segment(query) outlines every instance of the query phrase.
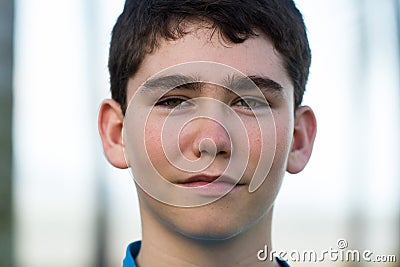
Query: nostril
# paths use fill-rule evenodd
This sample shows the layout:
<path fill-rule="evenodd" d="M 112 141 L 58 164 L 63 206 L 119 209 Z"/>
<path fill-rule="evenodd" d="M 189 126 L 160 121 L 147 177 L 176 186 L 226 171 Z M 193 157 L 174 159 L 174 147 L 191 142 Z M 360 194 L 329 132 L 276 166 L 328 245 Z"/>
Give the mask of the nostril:
<path fill-rule="evenodd" d="M 200 155 L 208 154 L 209 155 L 213 157 L 216 156 L 217 152 L 217 147 L 214 141 L 210 138 L 203 138 L 199 143 L 199 149 Z"/>

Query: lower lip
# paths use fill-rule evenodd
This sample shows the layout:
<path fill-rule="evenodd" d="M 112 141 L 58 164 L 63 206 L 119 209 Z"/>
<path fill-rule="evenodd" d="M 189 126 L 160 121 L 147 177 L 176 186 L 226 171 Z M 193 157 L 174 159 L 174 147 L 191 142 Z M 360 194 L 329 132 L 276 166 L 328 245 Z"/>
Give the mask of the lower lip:
<path fill-rule="evenodd" d="M 196 182 L 195 182 L 180 184 L 181 186 L 189 188 L 194 193 L 204 196 L 211 196 L 209 197 L 216 196 L 223 196 L 229 193 L 232 193 L 236 191 L 243 186 L 240 184 L 232 185 L 234 184 L 223 182 L 215 182 L 211 183 L 202 181 L 198 181 Z"/>

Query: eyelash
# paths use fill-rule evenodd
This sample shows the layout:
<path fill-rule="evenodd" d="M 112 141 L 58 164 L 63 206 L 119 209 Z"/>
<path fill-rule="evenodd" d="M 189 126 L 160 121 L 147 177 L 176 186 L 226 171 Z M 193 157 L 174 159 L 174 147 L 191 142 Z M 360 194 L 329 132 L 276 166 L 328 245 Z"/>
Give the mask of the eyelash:
<path fill-rule="evenodd" d="M 181 97 L 170 97 L 161 100 L 154 105 L 157 106 L 162 106 L 162 107 L 171 109 L 176 108 L 183 104 L 183 103 L 188 101 L 189 99 Z M 180 101 L 180 103 L 176 105 L 167 103 L 171 101 Z"/>
<path fill-rule="evenodd" d="M 238 106 L 245 109 L 255 109 L 263 107 L 267 107 L 270 106 L 269 102 L 264 99 L 262 100 L 257 99 L 253 98 L 239 98 L 239 99 L 232 102 L 232 105 Z M 168 97 L 170 98 L 163 99 L 156 103 L 155 106 L 159 106 L 170 109 L 177 108 L 186 102 L 187 105 L 193 105 L 187 101 L 189 100 L 189 99 L 182 97 Z M 180 103 L 171 104 L 167 104 L 172 101 L 176 101 Z M 253 101 L 254 105 L 250 105 Z M 241 104 L 239 105 L 235 105 L 239 103 Z M 183 105 L 182 107 L 179 108 L 183 108 Z"/>
<path fill-rule="evenodd" d="M 241 103 L 240 107 L 242 107 L 246 109 L 255 109 L 265 107 L 271 106 L 270 105 L 268 101 L 264 99 L 248 98 L 241 98 L 233 102 L 233 104 L 240 103 Z M 251 104 L 253 101 L 255 105 L 251 105 Z"/>

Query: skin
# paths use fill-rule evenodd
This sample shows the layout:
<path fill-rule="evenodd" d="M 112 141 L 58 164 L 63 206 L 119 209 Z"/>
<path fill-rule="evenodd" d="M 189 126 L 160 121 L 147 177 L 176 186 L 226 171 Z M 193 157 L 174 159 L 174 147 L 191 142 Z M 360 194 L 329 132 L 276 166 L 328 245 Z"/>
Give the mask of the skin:
<path fill-rule="evenodd" d="M 138 266 L 144 267 L 159 266 L 278 266 L 274 261 L 259 262 L 255 253 L 266 245 L 271 249 L 271 225 L 273 205 L 285 172 L 298 173 L 304 168 L 310 156 L 316 132 L 315 116 L 309 107 L 303 106 L 294 111 L 293 85 L 283 66 L 281 57 L 267 38 L 261 34 L 240 44 L 229 44 L 220 39 L 218 32 L 213 35 L 210 29 L 192 27 L 183 38 L 173 41 L 162 40 L 159 49 L 146 56 L 137 73 L 129 80 L 127 88 L 128 99 L 132 98 L 138 87 L 150 77 L 163 69 L 182 63 L 194 61 L 210 61 L 225 64 L 239 70 L 247 76 L 257 75 L 269 78 L 282 86 L 282 90 L 277 94 L 264 93 L 269 102 L 275 125 L 275 133 L 269 132 L 263 136 L 253 115 L 235 94 L 217 85 L 205 84 L 202 91 L 184 90 L 174 90 L 168 93 L 168 97 L 184 97 L 179 103 L 186 99 L 193 99 L 197 97 L 208 97 L 221 101 L 232 108 L 242 120 L 249 137 L 250 155 L 248 165 L 236 189 L 217 201 L 200 207 L 184 208 L 165 204 L 151 197 L 138 186 L 143 235 L 142 248 L 136 260 Z M 183 128 L 178 140 L 183 156 L 193 160 L 200 157 L 199 142 L 207 137 L 216 144 L 218 152 L 213 162 L 203 173 L 219 174 L 223 172 L 233 154 L 228 134 L 223 127 L 214 121 L 205 119 L 198 119 Z M 122 131 L 124 118 L 118 103 L 110 99 L 103 102 L 99 115 L 99 128 L 105 154 L 110 163 L 119 168 L 127 168 L 123 148 Z M 150 159 L 156 169 L 171 183 L 178 183 L 186 174 L 171 166 L 163 153 L 161 141 L 162 122 L 166 119 L 166 110 L 178 102 L 162 102 L 153 110 L 144 129 L 146 134 L 145 144 Z M 273 153 L 273 151 L 262 151 L 262 142 L 271 138 L 274 133 L 276 138 L 276 149 L 270 172 L 259 189 L 252 193 L 247 190 L 261 153 Z"/>

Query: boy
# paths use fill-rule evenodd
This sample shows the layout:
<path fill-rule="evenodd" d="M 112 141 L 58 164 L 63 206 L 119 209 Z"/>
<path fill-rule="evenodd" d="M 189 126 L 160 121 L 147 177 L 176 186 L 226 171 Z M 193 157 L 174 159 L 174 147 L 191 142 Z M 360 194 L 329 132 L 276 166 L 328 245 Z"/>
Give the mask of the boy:
<path fill-rule="evenodd" d="M 139 199 L 142 225 L 142 241 L 133 242 L 128 248 L 123 266 L 157 267 L 164 266 L 289 266 L 280 259 L 259 260 L 256 253 L 265 246 L 271 249 L 271 225 L 273 205 L 285 172 L 298 173 L 304 168 L 310 156 L 316 132 L 316 121 L 311 108 L 301 105 L 309 70 L 311 56 L 302 16 L 291 0 L 196 0 L 188 1 L 166 0 L 127 0 L 123 11 L 113 29 L 109 58 L 112 98 L 103 102 L 99 114 L 99 128 L 105 154 L 109 162 L 117 168 L 130 168 L 134 176 Z"/>

